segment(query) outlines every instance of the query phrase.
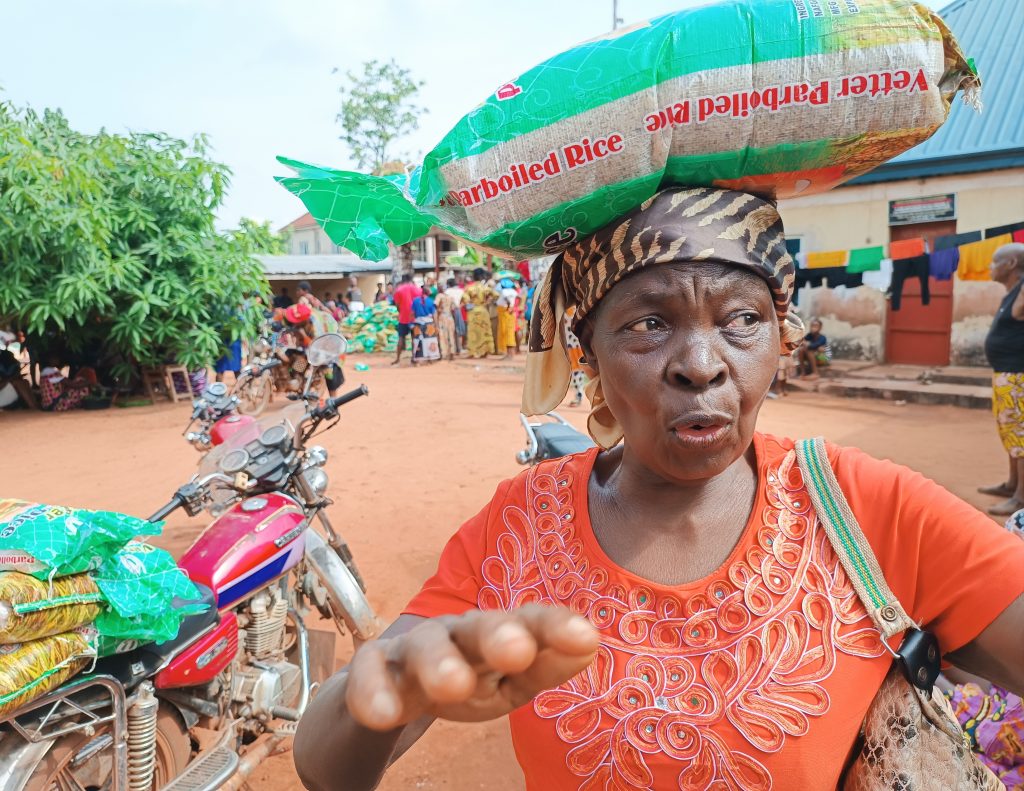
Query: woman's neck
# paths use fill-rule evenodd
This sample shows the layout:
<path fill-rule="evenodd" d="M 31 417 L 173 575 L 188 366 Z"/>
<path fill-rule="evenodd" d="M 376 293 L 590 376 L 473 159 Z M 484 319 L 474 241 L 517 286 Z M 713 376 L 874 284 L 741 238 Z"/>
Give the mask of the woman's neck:
<path fill-rule="evenodd" d="M 755 450 L 751 448 L 718 476 L 690 483 L 668 481 L 656 475 L 630 456 L 627 449 L 616 449 L 599 457 L 589 484 L 589 514 L 594 534 L 605 553 L 620 566 L 645 579 L 662 584 L 676 585 L 699 579 L 719 568 L 729 555 L 744 532 L 754 505 L 757 487 L 757 462 Z"/>

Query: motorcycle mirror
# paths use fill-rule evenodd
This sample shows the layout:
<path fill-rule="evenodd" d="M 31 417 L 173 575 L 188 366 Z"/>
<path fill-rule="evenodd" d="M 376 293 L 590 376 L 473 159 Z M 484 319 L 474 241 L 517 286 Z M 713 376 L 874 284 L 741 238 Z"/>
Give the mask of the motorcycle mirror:
<path fill-rule="evenodd" d="M 337 362 L 340 356 L 347 352 L 347 342 L 344 337 L 336 333 L 327 333 L 316 338 L 307 349 L 306 356 L 310 365 L 320 367 L 330 365 Z"/>

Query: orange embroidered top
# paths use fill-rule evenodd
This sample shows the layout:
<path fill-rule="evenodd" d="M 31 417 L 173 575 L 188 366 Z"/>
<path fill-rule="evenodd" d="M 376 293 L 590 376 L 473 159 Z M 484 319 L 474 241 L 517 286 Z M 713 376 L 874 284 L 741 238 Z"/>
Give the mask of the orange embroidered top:
<path fill-rule="evenodd" d="M 759 481 L 756 503 L 746 529 L 727 561 L 710 577 L 671 587 L 647 581 L 612 563 L 597 543 L 588 518 L 587 487 L 597 450 L 543 463 L 502 484 L 489 505 L 460 529 L 444 549 L 438 570 L 404 611 L 427 617 L 476 609 L 513 608 L 529 602 L 561 603 L 588 617 L 603 632 L 598 657 L 589 669 L 510 714 L 512 738 L 529 789 L 717 789 L 821 791 L 835 789 L 869 704 L 892 663 L 815 515 L 803 486 L 791 440 L 755 434 Z M 945 653 L 971 641 L 1024 590 L 1024 543 L 933 482 L 891 462 L 876 460 L 857 450 L 828 448 L 839 480 L 893 590 L 913 619 L 936 634 Z"/>

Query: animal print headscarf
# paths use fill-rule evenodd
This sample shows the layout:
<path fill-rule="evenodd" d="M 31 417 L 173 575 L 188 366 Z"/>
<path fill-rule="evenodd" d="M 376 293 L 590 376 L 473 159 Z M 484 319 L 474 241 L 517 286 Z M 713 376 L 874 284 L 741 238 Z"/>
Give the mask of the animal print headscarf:
<path fill-rule="evenodd" d="M 774 203 L 747 193 L 716 188 L 672 189 L 659 192 L 631 213 L 566 249 L 550 268 L 536 294 L 531 325 L 522 410 L 527 415 L 543 414 L 557 407 L 565 397 L 573 370 L 567 349 L 567 332 L 576 330 L 604 296 L 626 276 L 646 266 L 689 261 L 717 262 L 748 268 L 765 279 L 771 291 L 780 327 L 782 349 L 788 352 L 797 348 L 805 333 L 799 318 L 789 313 L 795 268 L 785 245 L 783 225 Z M 604 448 L 613 447 L 622 437 L 622 431 L 605 403 L 598 375 L 586 365 L 582 369 L 591 378 L 587 390 L 592 406 L 587 426 L 593 439 Z M 574 311 L 570 321 L 566 321 L 566 310 Z"/>

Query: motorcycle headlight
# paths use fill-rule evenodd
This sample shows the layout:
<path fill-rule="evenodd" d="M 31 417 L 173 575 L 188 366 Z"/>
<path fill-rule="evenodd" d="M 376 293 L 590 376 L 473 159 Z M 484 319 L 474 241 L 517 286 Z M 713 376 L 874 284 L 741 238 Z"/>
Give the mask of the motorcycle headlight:
<path fill-rule="evenodd" d="M 313 446 L 306 449 L 305 454 L 305 466 L 310 467 L 323 467 L 326 463 L 328 459 L 328 451 L 322 446 Z"/>
<path fill-rule="evenodd" d="M 321 467 L 312 467 L 304 471 L 303 475 L 313 491 L 318 496 L 323 495 L 326 491 L 329 484 L 329 479 L 327 474 Z"/>

